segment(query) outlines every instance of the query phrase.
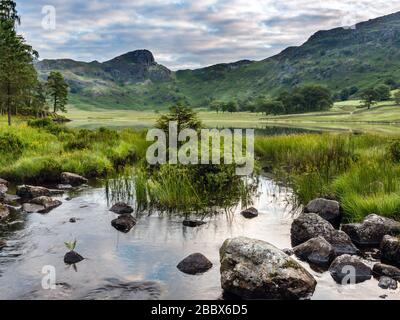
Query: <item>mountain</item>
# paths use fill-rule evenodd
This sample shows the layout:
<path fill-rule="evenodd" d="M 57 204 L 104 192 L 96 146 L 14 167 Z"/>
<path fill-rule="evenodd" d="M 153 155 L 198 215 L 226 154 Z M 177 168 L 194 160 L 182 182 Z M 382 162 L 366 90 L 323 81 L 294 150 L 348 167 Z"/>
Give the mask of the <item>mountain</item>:
<path fill-rule="evenodd" d="M 313 35 L 301 46 L 287 48 L 279 54 L 261 61 L 253 61 L 245 60 L 227 64 L 221 64 L 195 70 L 184 70 L 173 72 L 155 62 L 152 54 L 145 50 L 131 52 L 104 63 L 95 62 L 87 63 L 68 60 L 44 60 L 36 65 L 43 78 L 51 70 L 60 70 L 68 80 L 72 89 L 72 101 L 83 107 L 93 105 L 117 108 L 133 108 L 140 109 L 166 106 L 183 99 L 195 106 L 200 106 L 212 100 L 246 99 L 260 95 L 275 95 L 281 91 L 298 85 L 316 83 L 326 85 L 336 93 L 346 88 L 355 87 L 360 89 L 385 82 L 390 79 L 400 83 L 400 12 L 360 23 L 352 28 L 336 28 L 331 30 L 319 31 Z"/>

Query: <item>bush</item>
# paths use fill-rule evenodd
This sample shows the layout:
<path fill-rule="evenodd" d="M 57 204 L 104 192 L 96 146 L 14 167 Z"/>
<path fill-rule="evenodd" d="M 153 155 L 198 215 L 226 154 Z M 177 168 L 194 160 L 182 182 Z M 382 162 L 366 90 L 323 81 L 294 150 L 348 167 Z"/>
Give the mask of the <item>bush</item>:
<path fill-rule="evenodd" d="M 390 144 L 389 151 L 391 157 L 393 161 L 398 162 L 400 162 L 400 140 L 397 140 Z"/>
<path fill-rule="evenodd" d="M 48 118 L 40 118 L 42 119 L 29 120 L 27 125 L 33 128 L 40 128 L 45 130 L 57 136 L 64 132 L 68 132 L 69 130 L 63 125 L 56 124 L 52 119 Z"/>
<path fill-rule="evenodd" d="M 6 156 L 11 155 L 17 157 L 21 156 L 25 146 L 21 139 L 17 136 L 11 133 L 7 132 L 1 135 L 0 136 L 0 152 Z"/>

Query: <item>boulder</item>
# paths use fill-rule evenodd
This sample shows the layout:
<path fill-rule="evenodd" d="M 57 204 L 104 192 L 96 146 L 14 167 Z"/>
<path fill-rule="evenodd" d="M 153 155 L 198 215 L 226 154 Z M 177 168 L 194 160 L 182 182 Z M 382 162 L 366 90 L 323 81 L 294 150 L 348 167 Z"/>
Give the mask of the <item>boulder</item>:
<path fill-rule="evenodd" d="M 80 185 L 88 183 L 88 179 L 76 174 L 68 172 L 63 172 L 61 175 L 61 183 L 64 184 L 68 184 L 74 186 L 80 186 Z"/>
<path fill-rule="evenodd" d="M 340 206 L 337 201 L 320 198 L 310 201 L 304 209 L 304 213 L 315 213 L 332 224 L 334 226 L 340 226 L 341 217 Z"/>
<path fill-rule="evenodd" d="M 4 185 L 8 187 L 9 186 L 9 182 L 8 181 L 1 178 L 0 179 L 0 184 Z"/>
<path fill-rule="evenodd" d="M 14 205 L 18 204 L 18 203 L 21 199 L 20 197 L 16 195 L 4 194 L 0 194 L 0 202 L 10 205 Z"/>
<path fill-rule="evenodd" d="M 365 264 L 360 258 L 353 256 L 345 254 L 338 257 L 333 261 L 329 269 L 329 271 L 332 277 L 337 283 L 344 284 L 351 284 L 360 283 L 365 281 L 371 279 L 372 275 L 372 271 L 370 267 Z"/>
<path fill-rule="evenodd" d="M 295 246 L 299 245 L 313 238 L 320 236 L 329 242 L 333 247 L 336 256 L 344 254 L 356 255 L 360 252 L 351 241 L 350 237 L 342 231 L 337 230 L 327 221 L 315 213 L 303 213 L 293 221 L 291 228 L 291 237 L 292 245 Z"/>
<path fill-rule="evenodd" d="M 0 221 L 4 220 L 5 219 L 9 216 L 10 212 L 8 208 L 5 206 L 1 204 L 0 205 Z"/>
<path fill-rule="evenodd" d="M 379 281 L 378 286 L 383 289 L 387 289 L 396 290 L 398 286 L 397 283 L 397 281 L 389 277 L 383 276 L 379 279 Z"/>
<path fill-rule="evenodd" d="M 70 218 L 69 221 L 71 223 L 76 223 L 77 219 L 76 221 L 76 218 L 72 217 L 74 218 Z"/>
<path fill-rule="evenodd" d="M 309 262 L 311 264 L 323 267 L 329 267 L 330 264 L 335 257 L 334 249 L 330 243 L 326 241 L 323 237 L 319 236 L 320 237 L 310 239 L 304 243 L 297 246 L 293 249 L 294 254 L 302 260 Z"/>
<path fill-rule="evenodd" d="M 251 239 L 244 237 L 240 237 L 226 240 L 220 250 L 221 270 L 221 284 L 224 291 L 245 299 L 297 299 L 309 297 L 315 290 L 316 282 L 309 272 L 298 263 L 276 247 L 264 241 Z"/>
<path fill-rule="evenodd" d="M 22 206 L 22 211 L 26 213 L 38 213 L 42 212 L 46 210 L 44 206 L 42 205 L 31 203 L 24 203 Z"/>
<path fill-rule="evenodd" d="M 200 253 L 195 253 L 190 255 L 181 261 L 177 266 L 177 267 L 181 272 L 192 275 L 204 273 L 210 269 L 211 269 L 213 265 L 205 256 Z"/>
<path fill-rule="evenodd" d="M 400 269 L 397 268 L 393 266 L 380 263 L 376 263 L 373 267 L 373 274 L 379 277 L 384 276 L 392 278 L 398 281 L 400 281 Z"/>
<path fill-rule="evenodd" d="M 183 223 L 184 226 L 193 228 L 198 227 L 202 225 L 206 224 L 206 222 L 199 220 L 184 220 Z"/>
<path fill-rule="evenodd" d="M 37 212 L 42 213 L 47 213 L 63 204 L 62 203 L 60 200 L 57 200 L 50 197 L 44 196 L 40 196 L 42 197 L 33 198 L 35 199 L 31 200 L 31 204 L 39 205 L 44 207 L 44 209 L 42 210 L 37 211 Z"/>
<path fill-rule="evenodd" d="M 66 253 L 64 257 L 64 263 L 69 264 L 67 265 L 72 265 L 80 262 L 85 259 L 81 256 L 81 255 L 74 251 L 70 251 Z"/>
<path fill-rule="evenodd" d="M 121 202 L 119 202 L 115 204 L 110 208 L 110 212 L 111 211 L 117 214 L 130 214 L 134 212 L 134 209 L 130 206 L 128 204 Z"/>
<path fill-rule="evenodd" d="M 136 224 L 136 220 L 133 216 L 129 215 L 120 215 L 119 217 L 113 220 L 112 219 L 111 225 L 116 229 L 119 231 L 126 233 L 130 231 Z"/>
<path fill-rule="evenodd" d="M 353 242 L 359 245 L 364 246 L 379 246 L 382 240 L 385 235 L 395 235 L 400 234 L 400 223 L 394 220 L 380 216 L 375 214 L 371 214 L 364 219 L 362 223 L 346 224 L 342 226 L 342 230 L 349 235 Z"/>
<path fill-rule="evenodd" d="M 396 266 L 400 266 L 400 238 L 398 237 L 394 237 L 389 235 L 385 235 L 383 239 L 380 246 L 381 254 L 381 258 L 383 262 L 387 262 Z"/>
<path fill-rule="evenodd" d="M 17 187 L 17 190 L 16 194 L 20 197 L 24 199 L 30 199 L 39 197 L 44 196 L 50 196 L 51 194 L 50 190 L 46 188 L 37 186 L 23 185 Z"/>
<path fill-rule="evenodd" d="M 248 219 L 250 219 L 254 218 L 258 216 L 258 210 L 256 208 L 252 207 L 242 211 L 241 214 L 244 217 Z"/>
<path fill-rule="evenodd" d="M 6 204 L 4 206 L 9 210 L 10 214 L 20 214 L 22 211 L 22 207 L 20 206 L 14 206 Z"/>
<path fill-rule="evenodd" d="M 4 184 L 1 184 L 0 182 L 0 195 L 3 194 L 4 194 L 8 191 L 8 187 Z"/>
<path fill-rule="evenodd" d="M 7 242 L 4 240 L 0 240 L 0 249 L 6 247 L 7 246 Z"/>

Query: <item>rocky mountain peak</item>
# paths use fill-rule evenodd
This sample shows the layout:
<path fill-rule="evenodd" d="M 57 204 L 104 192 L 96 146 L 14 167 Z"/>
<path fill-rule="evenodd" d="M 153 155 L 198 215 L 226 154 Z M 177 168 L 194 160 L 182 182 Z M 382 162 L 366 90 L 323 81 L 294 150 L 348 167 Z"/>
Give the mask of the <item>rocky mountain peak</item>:
<path fill-rule="evenodd" d="M 142 65 L 147 65 L 147 66 L 155 64 L 155 59 L 151 51 L 147 50 L 135 50 L 122 55 L 115 58 L 109 61 L 110 62 L 117 62 L 132 63 Z"/>

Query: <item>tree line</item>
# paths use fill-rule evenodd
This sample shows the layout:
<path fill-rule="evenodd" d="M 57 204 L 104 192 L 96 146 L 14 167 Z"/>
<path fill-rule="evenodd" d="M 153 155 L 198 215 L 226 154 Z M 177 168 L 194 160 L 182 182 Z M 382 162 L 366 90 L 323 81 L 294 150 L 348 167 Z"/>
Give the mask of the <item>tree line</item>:
<path fill-rule="evenodd" d="M 219 101 L 212 101 L 210 104 L 210 109 L 219 112 L 237 112 L 241 111 L 265 113 L 265 114 L 270 115 L 291 114 L 308 112 L 329 110 L 333 105 L 333 99 L 331 91 L 325 87 L 318 85 L 309 85 L 296 88 L 290 91 L 286 91 L 282 92 L 274 99 L 265 96 L 261 96 L 243 101 L 237 100 L 227 102 Z"/>
<path fill-rule="evenodd" d="M 62 75 L 58 72 L 51 72 L 45 82 L 40 81 L 34 66 L 34 61 L 38 59 L 39 55 L 30 45 L 26 43 L 24 37 L 17 32 L 17 28 L 21 23 L 21 19 L 17 11 L 15 1 L 9 0 L 0 0 L 0 115 L 7 115 L 9 125 L 11 125 L 13 116 L 20 114 L 41 117 L 49 115 L 51 111 L 55 113 L 58 111 L 66 112 L 66 105 L 68 101 L 68 87 Z"/>

